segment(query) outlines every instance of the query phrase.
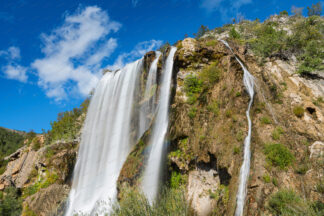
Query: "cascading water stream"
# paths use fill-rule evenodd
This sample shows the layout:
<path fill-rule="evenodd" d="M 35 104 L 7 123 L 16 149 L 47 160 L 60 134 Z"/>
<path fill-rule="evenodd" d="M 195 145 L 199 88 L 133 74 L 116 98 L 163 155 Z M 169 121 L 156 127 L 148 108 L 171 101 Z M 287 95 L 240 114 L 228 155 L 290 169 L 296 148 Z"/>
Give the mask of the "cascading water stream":
<path fill-rule="evenodd" d="M 75 166 L 72 187 L 69 197 L 66 215 L 70 216 L 76 213 L 82 215 L 105 215 L 110 212 L 112 204 L 116 201 L 117 191 L 117 180 L 121 169 L 132 147 L 137 142 L 136 138 L 141 136 L 145 132 L 138 129 L 131 128 L 137 125 L 148 115 L 153 115 L 153 109 L 149 108 L 141 111 L 140 118 L 134 118 L 139 115 L 138 111 L 134 110 L 133 104 L 139 104 L 141 97 L 136 97 L 139 93 L 137 88 L 140 76 L 143 69 L 143 59 L 142 59 L 127 65 L 122 69 L 116 72 L 106 73 L 100 81 L 96 88 L 89 107 L 82 134 L 77 161 Z M 145 86 L 149 88 L 156 83 L 156 75 L 157 59 L 152 64 L 149 73 L 150 83 Z M 138 119 L 138 122 L 134 122 L 134 119 Z M 130 132 L 134 130 L 136 134 Z"/>
<path fill-rule="evenodd" d="M 167 133 L 168 126 L 169 120 L 169 112 L 170 94 L 174 57 L 175 53 L 177 49 L 174 47 L 172 47 L 166 61 L 165 66 L 163 69 L 161 85 L 159 95 L 159 99 L 155 121 L 153 125 L 152 132 L 149 142 L 151 149 L 148 157 L 147 164 L 144 172 L 142 184 L 142 189 L 151 204 L 153 203 L 156 198 L 159 188 L 163 158 L 165 155 L 166 146 L 165 143 L 165 137 Z"/>
<path fill-rule="evenodd" d="M 144 95 L 144 99 L 142 100 L 140 108 L 139 129 L 139 135 L 138 140 L 142 134 L 148 129 L 155 113 L 156 105 L 156 100 L 157 78 L 157 64 L 159 59 L 161 55 L 161 52 L 157 51 L 155 53 L 156 57 L 155 59 L 152 63 L 150 67 L 147 79 L 146 84 Z"/>
<path fill-rule="evenodd" d="M 248 121 L 248 134 L 245 139 L 244 142 L 244 156 L 243 163 L 240 170 L 240 181 L 238 190 L 237 195 L 237 203 L 236 207 L 235 216 L 242 216 L 244 211 L 244 205 L 246 197 L 247 191 L 247 184 L 249 176 L 250 168 L 250 162 L 251 154 L 250 147 L 251 139 L 252 123 L 250 117 L 250 109 L 252 105 L 253 101 L 254 93 L 254 78 L 249 72 L 240 60 L 233 52 L 233 51 L 227 42 L 223 40 L 220 40 L 225 46 L 229 48 L 234 55 L 236 59 L 241 66 L 244 72 L 243 78 L 243 82 L 250 97 L 250 99 L 247 110 L 246 109 L 246 114 Z"/>

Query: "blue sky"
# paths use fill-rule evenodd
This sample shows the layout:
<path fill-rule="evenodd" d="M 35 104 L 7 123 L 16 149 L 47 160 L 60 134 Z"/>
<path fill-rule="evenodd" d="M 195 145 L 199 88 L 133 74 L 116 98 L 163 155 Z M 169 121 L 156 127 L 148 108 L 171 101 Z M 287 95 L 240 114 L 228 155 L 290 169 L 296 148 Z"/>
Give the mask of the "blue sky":
<path fill-rule="evenodd" d="M 43 128 L 47 130 L 50 126 L 50 121 L 55 120 L 59 112 L 69 110 L 79 105 L 85 98 L 101 77 L 101 69 L 106 68 L 116 69 L 131 61 L 138 59 L 146 52 L 157 48 L 166 41 L 173 43 L 183 38 L 187 33 L 190 37 L 195 33 L 201 24 L 214 28 L 230 22 L 233 17 L 243 16 L 247 19 L 253 20 L 257 18 L 263 20 L 270 16 L 283 10 L 290 12 L 291 6 L 304 7 L 304 15 L 306 11 L 306 7 L 319 1 L 305 0 L 274 0 L 270 1 L 252 0 L 91 0 L 84 1 L 68 0 L 20 0 L 14 1 L 0 0 L 0 26 L 1 30 L 0 39 L 0 126 L 15 129 L 28 131 L 32 129 L 38 132 Z"/>

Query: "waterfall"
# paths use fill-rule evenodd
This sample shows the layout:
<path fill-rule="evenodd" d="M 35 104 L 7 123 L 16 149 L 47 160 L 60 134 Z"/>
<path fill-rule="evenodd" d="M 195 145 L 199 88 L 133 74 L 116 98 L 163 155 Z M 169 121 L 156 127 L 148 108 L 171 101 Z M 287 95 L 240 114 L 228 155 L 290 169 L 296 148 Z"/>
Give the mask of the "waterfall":
<path fill-rule="evenodd" d="M 88 110 L 82 133 L 78 156 L 74 171 L 72 187 L 70 192 L 66 214 L 68 216 L 76 214 L 85 215 L 105 215 L 110 212 L 112 204 L 116 201 L 117 191 L 117 180 L 121 169 L 132 147 L 137 142 L 136 138 L 142 135 L 144 131 L 136 128 L 145 117 L 149 115 L 153 115 L 151 108 L 144 108 L 139 114 L 137 109 L 133 108 L 143 99 L 139 96 L 139 88 L 140 76 L 143 70 L 143 58 L 127 65 L 122 69 L 116 72 L 106 73 L 100 81 L 96 88 L 90 104 Z M 156 82 L 156 68 L 157 62 L 156 58 L 152 65 L 148 76 L 150 80 L 147 84 L 147 88 L 151 88 Z M 140 115 L 140 118 L 136 117 Z"/>
<path fill-rule="evenodd" d="M 149 140 L 149 145 L 151 148 L 148 158 L 146 167 L 144 172 L 142 184 L 142 189 L 151 204 L 153 203 L 158 193 L 163 159 L 165 155 L 166 146 L 165 143 L 165 137 L 167 133 L 169 118 L 168 113 L 169 115 L 170 93 L 172 76 L 173 66 L 173 61 L 176 50 L 176 48 L 172 47 L 166 61 L 165 66 L 163 69 L 162 76 L 161 80 L 162 80 L 159 94 L 159 98 L 157 110 L 152 130 L 152 133 Z"/>
<path fill-rule="evenodd" d="M 250 109 L 252 105 L 253 101 L 254 93 L 254 78 L 249 72 L 240 60 L 236 55 L 234 55 L 239 64 L 240 64 L 244 72 L 243 78 L 243 82 L 250 97 L 250 99 L 247 110 L 246 109 L 246 114 L 248 121 L 248 134 L 245 138 L 244 143 L 244 156 L 243 163 L 240 170 L 240 181 L 238 190 L 237 195 L 237 203 L 236 207 L 235 216 L 241 216 L 243 215 L 244 207 L 245 200 L 247 192 L 247 184 L 249 176 L 250 168 L 250 163 L 251 153 L 250 149 L 251 137 L 252 123 L 250 117 Z M 227 42 L 223 40 L 221 40 L 222 43 L 231 50 L 232 53 L 234 54 L 233 51 Z"/>
<path fill-rule="evenodd" d="M 155 113 L 156 104 L 156 100 L 157 78 L 157 65 L 160 55 L 161 57 L 161 52 L 157 51 L 155 53 L 156 57 L 154 61 L 152 63 L 150 67 L 146 83 L 146 85 L 144 93 L 144 98 L 141 103 L 140 109 L 139 128 L 139 134 L 138 138 L 140 138 L 143 133 L 148 129 Z"/>

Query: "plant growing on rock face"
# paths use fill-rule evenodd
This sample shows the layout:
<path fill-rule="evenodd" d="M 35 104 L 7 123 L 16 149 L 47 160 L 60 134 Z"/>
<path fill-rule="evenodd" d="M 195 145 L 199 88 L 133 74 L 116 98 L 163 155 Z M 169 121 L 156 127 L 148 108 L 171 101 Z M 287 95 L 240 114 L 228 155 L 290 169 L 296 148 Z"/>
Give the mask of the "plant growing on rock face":
<path fill-rule="evenodd" d="M 275 128 L 272 134 L 272 138 L 275 140 L 279 140 L 281 135 L 284 133 L 284 130 L 279 126 Z"/>
<path fill-rule="evenodd" d="M 275 215 L 293 216 L 300 215 L 311 216 L 315 215 L 314 211 L 311 209 L 307 202 L 306 202 L 297 194 L 292 190 L 288 189 L 281 189 L 276 193 L 271 196 L 267 207 L 270 212 Z"/>
<path fill-rule="evenodd" d="M 235 30 L 235 27 L 232 27 L 229 33 L 229 37 L 235 39 L 239 39 L 241 37 L 239 33 Z"/>
<path fill-rule="evenodd" d="M 213 63 L 202 70 L 199 75 L 202 81 L 205 85 L 205 86 L 209 88 L 216 84 L 220 79 L 221 75 L 221 72 L 218 66 L 218 62 L 213 62 Z"/>
<path fill-rule="evenodd" d="M 304 116 L 304 112 L 305 112 L 304 108 L 300 106 L 296 106 L 295 108 L 294 106 L 293 113 L 299 118 L 300 118 Z"/>
<path fill-rule="evenodd" d="M 280 167 L 280 169 L 284 169 L 283 170 L 287 168 L 287 166 L 291 165 L 295 158 L 288 148 L 278 143 L 274 143 L 276 144 L 266 144 L 265 147 L 264 152 L 266 156 L 267 162 L 271 165 Z"/>
<path fill-rule="evenodd" d="M 190 119 L 194 119 L 196 115 L 197 111 L 197 108 L 195 107 L 191 107 L 188 113 L 188 115 Z"/>
<path fill-rule="evenodd" d="M 269 117 L 265 116 L 260 119 L 262 124 L 271 124 L 271 121 Z"/>
<path fill-rule="evenodd" d="M 188 99 L 188 103 L 191 104 L 195 103 L 199 94 L 202 92 L 202 81 L 196 76 L 191 74 L 187 76 L 186 77 L 184 81 L 184 89 L 189 98 Z"/>
<path fill-rule="evenodd" d="M 151 206 L 145 195 L 135 190 L 127 187 L 123 193 L 124 194 L 118 205 L 114 205 L 112 209 L 111 216 L 150 216 L 173 215 L 178 215 L 185 216 L 189 215 L 189 206 L 185 196 L 185 189 L 181 187 L 176 189 L 164 187 L 161 192 L 156 202 L 154 202 Z"/>
<path fill-rule="evenodd" d="M 217 101 L 213 101 L 207 106 L 207 110 L 213 113 L 214 113 L 215 116 L 218 116 L 219 114 L 219 103 Z"/>

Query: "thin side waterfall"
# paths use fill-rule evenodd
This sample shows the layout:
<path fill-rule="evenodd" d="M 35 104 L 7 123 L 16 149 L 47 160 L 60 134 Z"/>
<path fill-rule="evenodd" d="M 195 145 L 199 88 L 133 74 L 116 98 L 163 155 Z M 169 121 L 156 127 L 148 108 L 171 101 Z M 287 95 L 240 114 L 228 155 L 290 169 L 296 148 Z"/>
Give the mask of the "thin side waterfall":
<path fill-rule="evenodd" d="M 135 141 L 131 133 L 132 120 L 135 113 L 133 110 L 133 104 L 137 103 L 135 95 L 137 83 L 143 67 L 143 61 L 142 59 L 127 65 L 122 69 L 116 72 L 106 73 L 100 81 L 96 88 L 88 110 L 82 134 L 77 161 L 75 166 L 72 187 L 69 197 L 68 206 L 66 213 L 67 216 L 71 216 L 78 212 L 81 215 L 103 215 L 110 211 L 112 203 L 116 201 L 117 189 L 116 183 L 121 169 Z"/>
<path fill-rule="evenodd" d="M 245 67 L 238 57 L 234 55 L 236 59 L 238 61 L 242 68 L 244 72 L 243 78 L 243 82 L 250 97 L 250 99 L 247 110 L 246 109 L 246 114 L 248 121 L 248 134 L 245 139 L 244 142 L 244 156 L 243 163 L 240 170 L 240 181 L 238 190 L 237 195 L 237 203 L 236 207 L 235 216 L 242 216 L 244 211 L 244 207 L 247 191 L 247 184 L 249 176 L 250 168 L 250 162 L 251 154 L 250 147 L 251 139 L 252 123 L 250 117 L 250 109 L 252 105 L 253 101 L 254 93 L 254 78 Z M 222 43 L 231 50 L 232 53 L 234 54 L 233 51 L 227 42 L 223 40 L 221 40 Z"/>
<path fill-rule="evenodd" d="M 142 101 L 141 102 L 140 110 L 139 129 L 139 134 L 138 138 L 149 128 L 150 124 L 151 123 L 155 113 L 156 105 L 156 100 L 157 78 L 157 64 L 160 57 L 161 56 L 161 52 L 157 51 L 155 53 L 156 56 L 150 67 L 147 79 L 145 88 L 144 97 Z"/>
<path fill-rule="evenodd" d="M 165 137 L 167 133 L 169 118 L 168 113 L 169 115 L 170 93 L 172 76 L 174 57 L 175 53 L 177 49 L 174 47 L 172 47 L 166 61 L 165 66 L 163 69 L 161 86 L 160 88 L 158 106 L 154 124 L 153 125 L 152 133 L 150 139 L 149 144 L 151 148 L 148 158 L 147 165 L 144 172 L 142 184 L 142 189 L 151 204 L 153 203 L 156 198 L 159 188 L 163 158 L 164 158 L 165 154 L 166 147 L 165 142 Z"/>

